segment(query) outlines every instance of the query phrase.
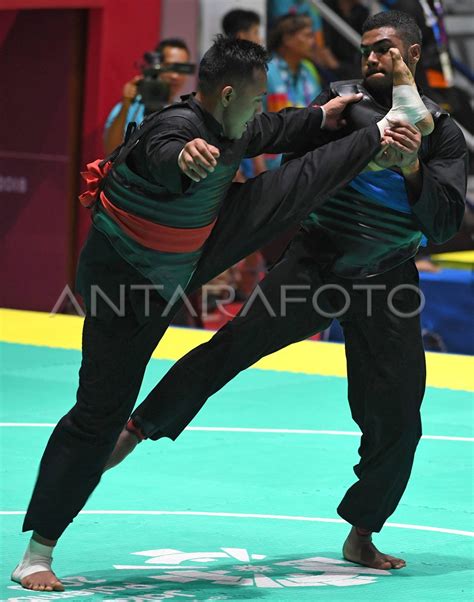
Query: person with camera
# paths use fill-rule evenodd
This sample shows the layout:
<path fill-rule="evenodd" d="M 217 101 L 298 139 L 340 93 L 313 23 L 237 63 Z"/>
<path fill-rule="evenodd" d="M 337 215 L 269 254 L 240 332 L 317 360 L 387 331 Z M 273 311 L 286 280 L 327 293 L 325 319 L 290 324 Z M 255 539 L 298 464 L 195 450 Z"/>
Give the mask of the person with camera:
<path fill-rule="evenodd" d="M 107 118 L 104 128 L 104 147 L 106 155 L 110 154 L 116 147 L 122 143 L 128 124 L 132 122 L 141 123 L 148 112 L 147 107 L 140 89 L 144 78 L 144 72 L 135 76 L 123 86 L 122 100 L 114 106 Z M 142 70 L 152 69 L 159 62 L 158 80 L 163 86 L 164 96 L 162 106 L 170 104 L 177 99 L 186 82 L 188 75 L 179 71 L 170 70 L 171 66 L 178 65 L 191 66 L 189 62 L 190 58 L 190 52 L 185 42 L 178 38 L 168 38 L 161 41 L 154 52 L 144 54 L 147 65 Z M 192 72 L 189 68 L 188 73 Z"/>
<path fill-rule="evenodd" d="M 147 363 L 187 294 L 195 290 L 321 205 L 328 196 L 354 178 L 388 142 L 384 132 L 390 119 L 411 114 L 394 106 L 385 118 L 336 141 L 314 149 L 326 129 L 339 130 L 344 123 L 343 110 L 363 97 L 359 93 L 331 99 L 322 106 L 284 110 L 279 113 L 258 113 L 267 87 L 268 55 L 262 47 L 251 42 L 219 36 L 201 60 L 197 93 L 150 116 L 106 162 L 97 161 L 87 167 L 88 191 L 81 195 L 81 203 L 92 210 L 93 223 L 78 264 L 77 287 L 85 300 L 86 314 L 83 329 L 82 359 L 76 403 L 55 427 L 43 455 L 35 488 L 24 520 L 23 531 L 35 531 L 22 558 L 11 578 L 29 590 L 60 591 L 65 587 L 52 571 L 52 550 L 65 530 L 78 514 L 98 484 L 105 469 L 117 464 L 132 450 L 124 427 L 136 402 Z M 231 183 L 242 158 L 269 152 L 286 152 L 307 153 L 243 184 Z M 421 99 L 409 88 L 405 105 L 414 103 L 417 116 Z M 134 447 L 142 425 L 130 421 L 128 428 L 134 429 Z M 174 415 L 163 417 L 163 425 L 176 419 Z M 119 438 L 126 448 L 119 444 L 114 457 L 110 457 Z M 145 411 L 141 416 L 144 425 L 148 418 Z M 172 436 L 165 425 L 163 434 Z"/>

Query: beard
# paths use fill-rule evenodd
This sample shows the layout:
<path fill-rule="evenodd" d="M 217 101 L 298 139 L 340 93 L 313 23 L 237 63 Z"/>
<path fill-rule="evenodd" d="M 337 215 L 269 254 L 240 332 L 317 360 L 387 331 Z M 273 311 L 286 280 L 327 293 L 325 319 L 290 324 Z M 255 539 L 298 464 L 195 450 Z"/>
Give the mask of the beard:
<path fill-rule="evenodd" d="M 391 89 L 393 85 L 393 78 L 391 73 L 387 73 L 381 69 L 377 71 L 368 71 L 365 76 L 363 81 L 363 85 L 370 91 L 387 91 Z M 382 73 L 384 77 L 376 78 L 369 77 L 376 73 Z"/>

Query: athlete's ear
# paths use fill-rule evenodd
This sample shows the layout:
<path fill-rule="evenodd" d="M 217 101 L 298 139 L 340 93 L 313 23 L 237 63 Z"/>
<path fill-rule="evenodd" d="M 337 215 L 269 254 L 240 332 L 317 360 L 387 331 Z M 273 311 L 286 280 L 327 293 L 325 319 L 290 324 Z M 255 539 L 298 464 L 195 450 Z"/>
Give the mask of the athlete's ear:
<path fill-rule="evenodd" d="M 229 85 L 224 87 L 221 91 L 221 101 L 224 108 L 227 108 L 232 101 L 235 96 L 235 91 L 233 87 Z"/>
<path fill-rule="evenodd" d="M 411 66 L 415 67 L 419 61 L 421 56 L 421 46 L 418 44 L 412 44 L 408 49 L 408 56 L 409 66 Z"/>

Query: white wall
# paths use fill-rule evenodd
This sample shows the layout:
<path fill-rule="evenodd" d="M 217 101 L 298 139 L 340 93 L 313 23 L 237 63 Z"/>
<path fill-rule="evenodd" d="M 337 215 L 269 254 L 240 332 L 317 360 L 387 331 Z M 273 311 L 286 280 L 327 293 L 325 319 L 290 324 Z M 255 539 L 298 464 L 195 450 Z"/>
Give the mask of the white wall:
<path fill-rule="evenodd" d="M 198 63 L 200 58 L 199 47 L 199 30 L 200 20 L 199 15 L 200 9 L 199 4 L 199 0 L 161 0 L 161 38 L 178 37 L 183 38 L 186 42 L 190 49 L 192 61 Z M 186 94 L 194 90 L 196 86 L 196 76 L 191 76 L 182 94 Z"/>

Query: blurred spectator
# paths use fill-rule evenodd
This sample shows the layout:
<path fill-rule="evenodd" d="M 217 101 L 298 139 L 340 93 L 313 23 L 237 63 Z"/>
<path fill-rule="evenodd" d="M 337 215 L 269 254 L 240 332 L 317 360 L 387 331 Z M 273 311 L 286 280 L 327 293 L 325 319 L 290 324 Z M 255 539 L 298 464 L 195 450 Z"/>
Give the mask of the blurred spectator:
<path fill-rule="evenodd" d="M 318 95 L 321 90 L 320 78 L 316 68 L 310 59 L 314 45 L 314 41 L 311 18 L 304 15 L 288 14 L 278 18 L 273 29 L 269 32 L 268 48 L 274 55 L 269 64 L 266 109 L 270 111 L 277 111 L 289 107 L 306 107 Z M 268 168 L 276 168 L 280 162 L 280 156 L 267 156 L 267 164 Z"/>
<path fill-rule="evenodd" d="M 226 36 L 251 41 L 258 44 L 262 44 L 262 41 L 260 31 L 261 19 L 258 13 L 249 10 L 235 9 L 225 14 L 222 21 L 222 28 Z"/>
<path fill-rule="evenodd" d="M 326 57 L 325 66 L 329 68 L 334 74 L 334 79 L 342 80 L 358 78 L 360 75 L 360 56 L 353 44 L 352 44 L 332 26 L 327 21 L 323 20 L 324 50 Z M 360 0 L 327 0 L 326 4 L 353 29 L 361 35 L 363 23 L 369 15 L 369 11 Z"/>
<path fill-rule="evenodd" d="M 268 0 L 268 17 L 269 23 L 275 22 L 277 18 L 287 14 L 303 15 L 307 16 L 311 19 L 314 41 L 311 57 L 314 62 L 321 70 L 332 69 L 335 67 L 335 62 L 334 57 L 329 51 L 328 45 L 325 43 L 323 27 L 323 22 L 317 9 L 311 0 Z"/>
<path fill-rule="evenodd" d="M 138 91 L 138 85 L 143 76 L 137 75 L 124 85 L 121 101 L 114 106 L 107 119 L 104 128 L 104 146 L 106 155 L 110 154 L 116 147 L 122 143 L 128 124 L 132 122 L 141 123 L 145 116 L 145 106 Z M 170 64 L 181 63 L 188 63 L 190 59 L 190 52 L 185 42 L 177 37 L 163 40 L 154 50 L 162 55 L 161 65 L 165 67 Z M 170 71 L 160 74 L 160 80 L 169 84 L 169 93 L 168 104 L 177 99 L 186 82 L 187 75 Z"/>
<path fill-rule="evenodd" d="M 311 20 L 314 39 L 315 43 L 313 51 L 324 46 L 323 31 L 323 25 L 319 13 L 313 3 L 309 0 L 268 0 L 268 20 L 270 24 L 276 22 L 278 18 L 288 14 L 308 16 Z M 321 61 L 316 60 L 317 64 Z"/>

